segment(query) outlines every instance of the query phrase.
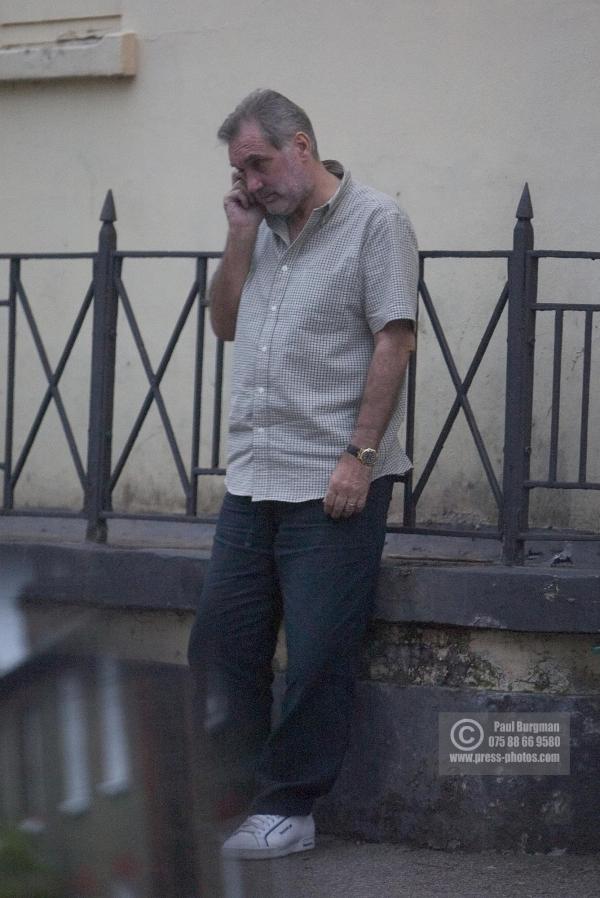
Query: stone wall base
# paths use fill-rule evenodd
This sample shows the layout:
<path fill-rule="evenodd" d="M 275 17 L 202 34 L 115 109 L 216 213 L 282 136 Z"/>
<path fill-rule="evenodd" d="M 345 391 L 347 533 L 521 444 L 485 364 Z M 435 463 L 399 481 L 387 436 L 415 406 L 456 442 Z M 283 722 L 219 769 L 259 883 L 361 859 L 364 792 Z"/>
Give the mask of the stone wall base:
<path fill-rule="evenodd" d="M 317 805 L 316 816 L 321 831 L 376 841 L 406 842 L 444 850 L 499 850 L 552 853 L 594 853 L 599 851 L 600 797 L 600 695 L 555 696 L 537 693 L 514 693 L 433 686 L 399 686 L 395 684 L 360 681 L 351 746 L 334 790 Z M 443 712 L 571 712 L 571 773 L 567 776 L 438 776 L 438 713 Z"/>

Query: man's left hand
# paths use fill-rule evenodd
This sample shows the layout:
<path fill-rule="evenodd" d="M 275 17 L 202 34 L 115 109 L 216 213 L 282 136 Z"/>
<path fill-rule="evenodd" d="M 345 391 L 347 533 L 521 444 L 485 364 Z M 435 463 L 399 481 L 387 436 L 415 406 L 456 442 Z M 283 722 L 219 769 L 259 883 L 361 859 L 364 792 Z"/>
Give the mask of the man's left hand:
<path fill-rule="evenodd" d="M 363 464 L 350 454 L 343 453 L 330 478 L 327 492 L 324 501 L 324 511 L 334 519 L 347 518 L 362 511 L 365 506 L 372 476 L 372 469 Z"/>

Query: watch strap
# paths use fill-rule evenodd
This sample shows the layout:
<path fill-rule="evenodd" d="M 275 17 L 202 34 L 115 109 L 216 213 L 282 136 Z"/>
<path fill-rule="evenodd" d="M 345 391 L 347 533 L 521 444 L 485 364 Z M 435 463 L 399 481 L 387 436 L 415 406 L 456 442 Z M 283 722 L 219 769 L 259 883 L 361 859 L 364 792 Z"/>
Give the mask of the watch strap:
<path fill-rule="evenodd" d="M 353 444 L 349 444 L 346 449 L 347 453 L 352 455 L 358 459 L 363 464 L 370 467 L 374 465 L 377 459 L 377 450 L 369 447 L 365 448 L 358 447 Z"/>

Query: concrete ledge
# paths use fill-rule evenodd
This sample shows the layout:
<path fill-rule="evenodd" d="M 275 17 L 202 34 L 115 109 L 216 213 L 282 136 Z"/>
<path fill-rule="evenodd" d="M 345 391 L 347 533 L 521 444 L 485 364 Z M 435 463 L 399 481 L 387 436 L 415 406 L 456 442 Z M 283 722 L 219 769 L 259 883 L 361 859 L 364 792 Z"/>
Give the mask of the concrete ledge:
<path fill-rule="evenodd" d="M 133 32 L 123 32 L 88 39 L 72 41 L 62 41 L 49 44 L 14 47 L 0 49 L 0 80 L 5 82 L 84 78 L 122 78 L 135 76 L 137 69 L 137 38 Z"/>
<path fill-rule="evenodd" d="M 208 551 L 195 553 L 178 550 L 129 550 L 103 546 L 16 543 L 0 545 L 0 571 L 9 571 L 21 583 L 20 596 L 23 600 L 43 600 L 49 603 L 72 603 L 113 608 L 181 610 L 189 610 L 195 607 L 208 557 Z"/>
<path fill-rule="evenodd" d="M 505 567 L 500 565 L 424 565 L 388 558 L 383 562 L 379 583 L 375 617 L 385 621 L 533 632 L 600 633 L 600 574 L 597 570 L 524 568 Z M 190 610 L 195 607 L 209 555 L 209 549 L 131 549 L 83 544 L 60 545 L 47 543 L 0 543 L 0 570 L 18 570 L 23 583 L 23 598 L 97 605 L 106 607 Z M 198 544 L 206 543 L 209 526 L 198 530 Z"/>
<path fill-rule="evenodd" d="M 583 569 L 510 567 L 502 565 L 411 565 L 410 561 L 398 562 L 388 560 L 383 563 L 380 577 L 376 617 L 384 620 L 535 632 L 600 632 L 600 571 Z"/>

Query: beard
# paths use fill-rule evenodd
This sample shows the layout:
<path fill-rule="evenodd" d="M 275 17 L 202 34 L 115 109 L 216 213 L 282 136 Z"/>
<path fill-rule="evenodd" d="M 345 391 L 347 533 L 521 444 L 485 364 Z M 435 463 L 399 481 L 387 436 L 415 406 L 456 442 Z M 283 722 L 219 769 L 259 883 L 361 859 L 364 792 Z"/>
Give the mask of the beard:
<path fill-rule="evenodd" d="M 255 198 L 266 210 L 270 214 L 289 218 L 301 207 L 312 192 L 314 186 L 303 168 L 291 162 L 285 176 L 280 183 L 261 191 Z"/>

